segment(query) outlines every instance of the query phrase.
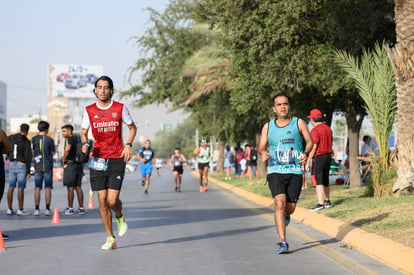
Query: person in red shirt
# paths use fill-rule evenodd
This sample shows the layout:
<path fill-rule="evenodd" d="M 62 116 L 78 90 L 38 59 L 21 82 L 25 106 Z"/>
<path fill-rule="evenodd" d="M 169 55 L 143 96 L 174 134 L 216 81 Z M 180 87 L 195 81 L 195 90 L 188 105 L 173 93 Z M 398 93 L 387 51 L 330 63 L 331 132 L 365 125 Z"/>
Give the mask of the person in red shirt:
<path fill-rule="evenodd" d="M 311 134 L 314 144 L 307 161 L 305 167 L 308 172 L 309 170 L 310 163 L 313 158 L 313 163 L 311 173 L 311 179 L 313 183 L 316 183 L 316 191 L 318 203 L 310 211 L 318 211 L 325 208 L 329 208 L 333 206 L 330 201 L 329 173 L 331 161 L 332 147 L 332 131 L 329 126 L 324 123 L 321 111 L 317 109 L 313 109 L 308 117 L 310 120 L 314 128 L 311 130 Z"/>
<path fill-rule="evenodd" d="M 92 158 L 90 162 L 90 180 L 92 190 L 97 192 L 99 203 L 99 209 L 102 221 L 107 234 L 106 242 L 102 245 L 101 249 L 108 250 L 116 247 L 116 243 L 112 228 L 112 210 L 115 214 L 117 227 L 119 236 L 124 236 L 128 228 L 122 209 L 122 203 L 119 196 L 124 176 L 126 163 L 132 158 L 132 143 L 136 134 L 136 127 L 128 108 L 123 104 L 112 100 L 114 88 L 112 79 L 107 76 L 102 76 L 96 80 L 94 92 L 98 100 L 97 102 L 86 107 L 83 116 L 81 138 L 83 143 L 82 152 L 87 153 L 89 144 L 88 142 L 88 132 L 90 127 L 95 141 L 92 152 Z M 129 132 L 127 142 L 124 147 L 122 136 L 122 122 L 128 126 Z"/>

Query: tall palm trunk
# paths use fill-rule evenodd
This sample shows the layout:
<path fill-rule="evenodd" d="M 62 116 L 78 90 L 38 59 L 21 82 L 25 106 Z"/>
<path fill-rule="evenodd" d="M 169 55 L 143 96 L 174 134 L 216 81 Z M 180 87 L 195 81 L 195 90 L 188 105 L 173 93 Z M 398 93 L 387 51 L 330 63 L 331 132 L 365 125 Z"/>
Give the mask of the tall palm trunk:
<path fill-rule="evenodd" d="M 359 150 L 358 146 L 359 134 L 364 116 L 358 114 L 356 108 L 355 110 L 355 105 L 347 104 L 346 109 L 346 118 L 348 126 L 349 150 L 349 167 L 350 187 L 352 188 L 361 186 L 361 181 L 359 161 L 355 158 L 360 154 L 358 154 Z"/>
<path fill-rule="evenodd" d="M 396 24 L 397 44 L 393 49 L 389 50 L 389 54 L 392 61 L 394 70 L 396 77 L 397 99 L 397 137 L 398 159 L 398 179 L 393 188 L 393 192 L 403 191 L 402 190 L 414 188 L 414 129 L 413 125 L 414 105 L 414 12 L 414 0 L 395 0 L 395 18 Z"/>

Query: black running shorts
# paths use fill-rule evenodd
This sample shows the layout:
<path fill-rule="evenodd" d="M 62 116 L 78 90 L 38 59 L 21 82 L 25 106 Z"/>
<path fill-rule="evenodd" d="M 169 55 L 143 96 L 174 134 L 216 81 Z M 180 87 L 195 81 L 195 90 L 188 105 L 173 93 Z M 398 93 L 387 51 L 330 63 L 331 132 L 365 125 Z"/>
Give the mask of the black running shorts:
<path fill-rule="evenodd" d="M 313 163 L 311 173 L 311 175 L 315 177 L 316 183 L 318 185 L 329 186 L 329 176 L 331 160 L 331 154 L 322 154 L 315 157 Z"/>
<path fill-rule="evenodd" d="M 198 163 L 198 169 L 200 170 L 204 170 L 205 167 L 209 168 L 209 163 L 208 162 L 206 163 Z"/>
<path fill-rule="evenodd" d="M 286 202 L 292 203 L 296 203 L 299 198 L 301 192 L 302 186 L 302 174 L 298 175 L 299 174 L 285 174 L 273 173 L 267 175 L 267 179 L 271 193 L 273 198 L 277 195 L 282 194 L 286 194 Z"/>
<path fill-rule="evenodd" d="M 97 191 L 109 189 L 120 190 L 122 186 L 123 181 L 125 172 L 125 167 L 126 163 L 124 161 L 122 157 L 118 159 L 107 159 L 107 167 L 105 171 L 99 170 L 95 170 L 90 167 L 90 177 L 91 187 L 93 191 Z"/>
<path fill-rule="evenodd" d="M 184 166 L 174 166 L 173 168 L 173 172 L 177 171 L 178 173 L 178 174 L 182 175 L 184 170 L 183 167 Z"/>

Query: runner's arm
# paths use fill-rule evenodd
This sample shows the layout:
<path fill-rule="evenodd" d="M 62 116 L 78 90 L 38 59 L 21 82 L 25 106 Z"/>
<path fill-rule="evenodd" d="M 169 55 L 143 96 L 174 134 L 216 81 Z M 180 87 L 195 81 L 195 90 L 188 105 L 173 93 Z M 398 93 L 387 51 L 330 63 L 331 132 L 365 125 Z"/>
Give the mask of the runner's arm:
<path fill-rule="evenodd" d="M 314 143 L 308 128 L 306 124 L 302 119 L 298 119 L 299 132 L 304 139 L 306 143 L 306 148 L 305 146 L 304 152 L 307 152 L 301 154 L 301 160 L 300 162 L 304 165 L 306 165 L 309 158 L 310 152 L 312 151 Z"/>
<path fill-rule="evenodd" d="M 135 138 L 137 130 L 136 126 L 134 122 L 132 122 L 132 123 L 128 125 L 129 133 L 127 144 L 129 143 L 132 144 Z M 122 154 L 123 158 L 124 156 L 124 161 L 126 162 L 130 160 L 132 157 L 132 147 L 128 145 L 125 145 Z"/>
<path fill-rule="evenodd" d="M 3 153 L 7 154 L 11 152 L 11 144 L 8 138 L 7 137 L 6 133 L 4 131 L 0 130 L 0 140 L 3 144 L 4 145 L 3 149 Z"/>
<path fill-rule="evenodd" d="M 268 138 L 267 133 L 268 135 L 268 129 L 269 123 L 267 123 L 263 126 L 262 130 L 260 142 L 258 151 L 261 156 L 263 162 L 267 161 L 269 157 L 269 153 L 267 152 L 268 142 Z"/>

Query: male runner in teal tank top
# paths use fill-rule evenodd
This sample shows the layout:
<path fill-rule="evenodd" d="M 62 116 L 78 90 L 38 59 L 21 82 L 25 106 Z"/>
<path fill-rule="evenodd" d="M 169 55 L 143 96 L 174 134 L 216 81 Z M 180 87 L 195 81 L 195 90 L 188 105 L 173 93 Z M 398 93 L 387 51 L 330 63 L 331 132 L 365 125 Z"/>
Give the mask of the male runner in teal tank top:
<path fill-rule="evenodd" d="M 275 218 L 275 223 L 280 239 L 278 254 L 289 253 L 289 246 L 286 240 L 286 227 L 290 220 L 290 216 L 294 211 L 301 191 L 303 167 L 313 146 L 313 141 L 307 126 L 303 120 L 296 117 L 290 117 L 290 109 L 289 98 L 284 95 L 278 95 L 273 98 L 273 110 L 276 114 L 277 118 L 270 121 L 263 126 L 259 148 L 259 152 L 263 161 L 268 161 L 268 171 L 267 180 L 274 200 L 275 208 L 274 216 Z M 306 141 L 306 149 L 302 145 L 302 140 Z"/>

